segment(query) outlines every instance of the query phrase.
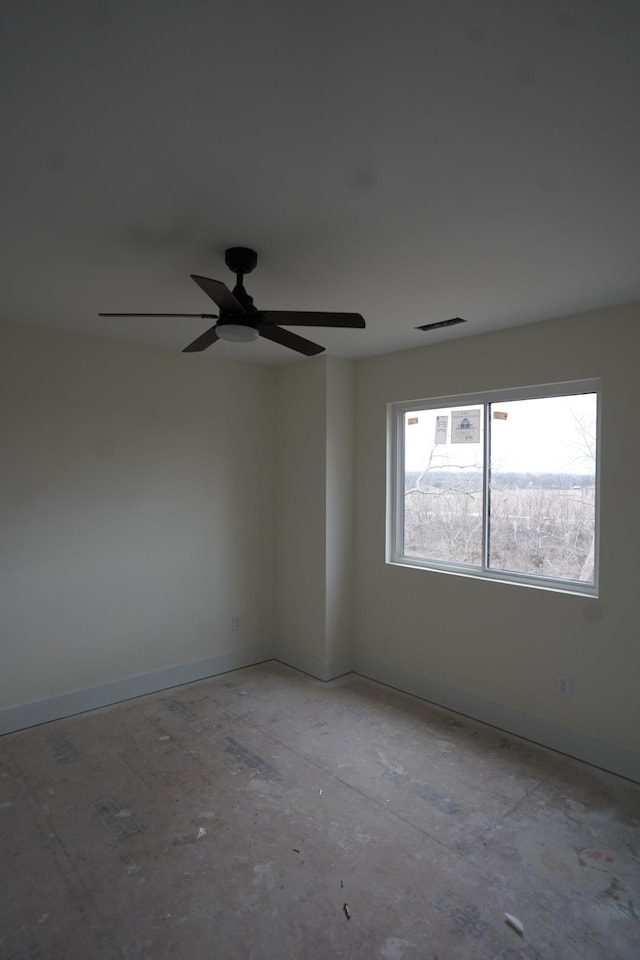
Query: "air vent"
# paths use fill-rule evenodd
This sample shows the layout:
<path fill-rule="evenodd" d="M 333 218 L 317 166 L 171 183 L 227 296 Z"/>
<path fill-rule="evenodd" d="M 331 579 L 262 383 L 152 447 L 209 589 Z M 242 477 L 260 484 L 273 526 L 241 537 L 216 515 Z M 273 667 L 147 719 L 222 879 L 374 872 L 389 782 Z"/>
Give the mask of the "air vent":
<path fill-rule="evenodd" d="M 429 331 L 450 326 L 467 322 L 464 318 L 456 317 L 450 319 L 423 325 L 416 327 L 417 330 Z"/>

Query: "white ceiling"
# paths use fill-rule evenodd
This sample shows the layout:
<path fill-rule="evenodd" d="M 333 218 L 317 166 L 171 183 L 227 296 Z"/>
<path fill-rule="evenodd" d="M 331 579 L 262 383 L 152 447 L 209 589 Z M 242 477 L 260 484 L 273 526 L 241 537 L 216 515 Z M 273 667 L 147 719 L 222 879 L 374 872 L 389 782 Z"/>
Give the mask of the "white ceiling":
<path fill-rule="evenodd" d="M 0 314 L 10 319 L 180 349 L 207 327 L 206 320 L 99 320 L 98 311 L 218 312 L 188 275 L 195 272 L 234 284 L 224 264 L 225 247 L 244 244 L 259 251 L 259 267 L 245 282 L 259 309 L 359 310 L 367 321 L 366 331 L 297 329 L 342 357 L 364 357 L 640 298 L 640 2 L 634 0 L 146 0 L 6 0 L 0 10 L 0 274 Z M 206 353 L 266 363 L 286 363 L 299 355 L 263 340 L 246 345 L 217 344 Z M 427 335 L 414 327 L 460 315 L 469 323 Z"/>

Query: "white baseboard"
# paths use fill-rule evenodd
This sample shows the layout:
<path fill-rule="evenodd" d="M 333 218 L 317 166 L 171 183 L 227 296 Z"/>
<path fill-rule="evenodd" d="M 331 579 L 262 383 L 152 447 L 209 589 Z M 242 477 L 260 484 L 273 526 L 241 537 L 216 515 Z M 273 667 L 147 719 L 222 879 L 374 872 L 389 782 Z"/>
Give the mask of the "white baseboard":
<path fill-rule="evenodd" d="M 352 668 L 356 673 L 520 737 L 634 781 L 640 782 L 640 756 L 625 749 L 517 710 L 429 680 L 425 678 L 361 656 L 355 656 Z"/>
<path fill-rule="evenodd" d="M 542 719 L 361 656 L 338 658 L 326 662 L 280 643 L 276 648 L 275 659 L 323 681 L 329 681 L 352 671 L 443 707 L 634 781 L 640 782 L 640 755 Z M 122 678 L 114 681 L 0 709 L 0 735 L 202 679 L 269 660 L 274 658 L 273 646 L 265 644 Z"/>
<path fill-rule="evenodd" d="M 273 659 L 273 648 L 270 643 L 187 662 L 93 686 L 60 694 L 55 696 L 27 702 L 0 709 L 0 735 L 36 725 L 116 703 L 237 669 L 268 660 Z"/>
<path fill-rule="evenodd" d="M 290 646 L 282 644 L 276 644 L 275 659 L 302 672 L 324 681 L 329 681 L 350 672 L 353 668 L 353 662 L 351 657 L 340 657 L 329 660 L 322 660 L 305 653 L 301 652 Z"/>

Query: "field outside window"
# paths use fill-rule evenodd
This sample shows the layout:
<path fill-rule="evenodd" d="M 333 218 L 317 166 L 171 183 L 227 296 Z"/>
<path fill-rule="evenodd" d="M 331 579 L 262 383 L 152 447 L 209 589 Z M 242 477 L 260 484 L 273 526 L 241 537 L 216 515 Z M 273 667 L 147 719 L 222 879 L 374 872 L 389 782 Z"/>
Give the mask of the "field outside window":
<path fill-rule="evenodd" d="M 553 393 L 537 388 L 483 395 L 479 400 L 464 398 L 392 404 L 390 421 L 392 446 L 391 561 L 445 569 L 595 594 L 597 565 L 598 389 L 592 382 L 588 385 L 557 385 Z"/>

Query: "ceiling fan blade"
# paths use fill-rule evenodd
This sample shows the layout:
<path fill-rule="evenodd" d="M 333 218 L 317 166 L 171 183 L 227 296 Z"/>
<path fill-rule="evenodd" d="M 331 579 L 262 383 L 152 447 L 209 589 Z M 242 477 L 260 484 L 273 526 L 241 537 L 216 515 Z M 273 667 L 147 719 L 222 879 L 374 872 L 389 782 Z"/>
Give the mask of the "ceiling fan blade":
<path fill-rule="evenodd" d="M 325 348 L 287 330 L 285 330 L 273 323 L 267 322 L 260 322 L 257 327 L 259 334 L 263 337 L 277 343 L 294 350 L 306 356 L 311 356 L 323 352 Z"/>
<path fill-rule="evenodd" d="M 190 276 L 210 298 L 214 301 L 221 311 L 227 314 L 246 315 L 245 309 L 234 296 L 227 286 L 222 282 L 196 275 Z"/>
<path fill-rule="evenodd" d="M 260 311 L 260 317 L 270 322 L 280 325 L 352 328 L 365 328 L 364 318 L 358 313 L 324 312 L 310 311 Z"/>
<path fill-rule="evenodd" d="M 214 343 L 219 339 L 214 325 L 207 330 L 197 338 L 184 348 L 182 352 L 201 352 Z"/>
<path fill-rule="evenodd" d="M 99 313 L 98 315 L 102 317 L 174 317 L 189 318 L 212 319 L 217 319 L 217 315 L 185 313 Z"/>

